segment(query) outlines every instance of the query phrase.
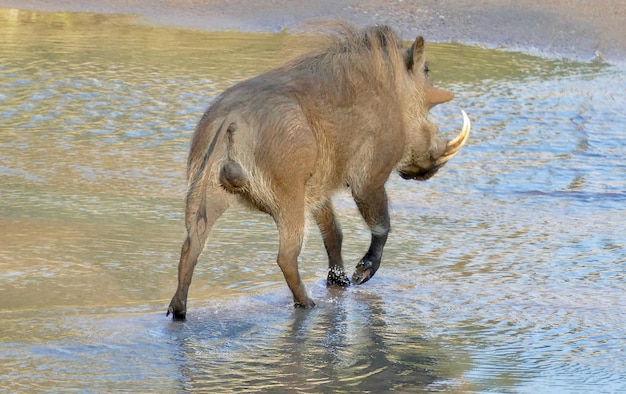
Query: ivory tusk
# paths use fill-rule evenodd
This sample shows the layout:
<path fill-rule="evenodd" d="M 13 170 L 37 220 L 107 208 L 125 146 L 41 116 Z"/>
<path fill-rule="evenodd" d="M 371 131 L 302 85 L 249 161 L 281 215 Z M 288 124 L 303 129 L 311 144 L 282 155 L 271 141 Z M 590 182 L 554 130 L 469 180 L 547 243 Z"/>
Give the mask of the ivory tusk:
<path fill-rule="evenodd" d="M 464 110 L 461 110 L 463 118 L 463 126 L 461 131 L 457 137 L 447 143 L 445 152 L 435 161 L 435 165 L 438 166 L 442 165 L 453 157 L 460 149 L 466 142 L 469 136 L 471 127 L 470 121 L 467 115 Z"/>

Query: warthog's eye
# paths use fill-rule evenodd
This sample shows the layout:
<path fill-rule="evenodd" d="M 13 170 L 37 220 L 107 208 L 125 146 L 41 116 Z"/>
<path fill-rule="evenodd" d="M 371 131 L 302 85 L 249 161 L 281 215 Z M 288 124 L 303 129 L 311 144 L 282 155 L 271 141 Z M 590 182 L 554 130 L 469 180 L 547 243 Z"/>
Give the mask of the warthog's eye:
<path fill-rule="evenodd" d="M 425 63 L 424 68 L 424 74 L 428 76 L 430 71 L 430 69 L 428 63 Z"/>

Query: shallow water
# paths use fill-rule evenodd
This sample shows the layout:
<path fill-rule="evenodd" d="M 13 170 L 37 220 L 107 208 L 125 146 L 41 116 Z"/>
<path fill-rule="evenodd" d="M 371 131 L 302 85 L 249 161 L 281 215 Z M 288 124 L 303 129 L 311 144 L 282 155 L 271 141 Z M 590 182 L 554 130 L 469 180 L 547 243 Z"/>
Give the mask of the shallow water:
<path fill-rule="evenodd" d="M 204 108 L 226 86 L 279 64 L 291 39 L 285 34 L 210 33 L 137 26 L 127 17 L 77 14 L 47 14 L 0 9 L 0 387 L 2 392 L 55 390 L 167 392 L 202 391 L 295 392 L 387 391 L 530 392 L 618 392 L 626 390 L 626 114 L 626 70 L 614 66 L 541 59 L 520 54 L 449 44 L 429 45 L 433 80 L 456 94 L 455 102 L 434 109 L 433 117 L 448 136 L 461 126 L 459 111 L 463 107 L 474 121 L 470 144 L 434 178 L 424 183 L 407 182 L 394 175 L 388 183 L 393 227 L 380 271 L 369 283 L 342 292 L 325 288 L 325 254 L 317 232 L 313 228 L 301 259 L 301 272 L 319 307 L 310 311 L 296 310 L 275 262 L 276 232 L 270 219 L 237 207 L 222 217 L 197 268 L 191 289 L 188 322 L 171 322 L 164 313 L 175 288 L 177 258 L 184 235 L 185 162 L 191 133 Z M 344 259 L 357 263 L 370 239 L 348 195 L 339 193 L 336 202 L 345 235 Z"/>

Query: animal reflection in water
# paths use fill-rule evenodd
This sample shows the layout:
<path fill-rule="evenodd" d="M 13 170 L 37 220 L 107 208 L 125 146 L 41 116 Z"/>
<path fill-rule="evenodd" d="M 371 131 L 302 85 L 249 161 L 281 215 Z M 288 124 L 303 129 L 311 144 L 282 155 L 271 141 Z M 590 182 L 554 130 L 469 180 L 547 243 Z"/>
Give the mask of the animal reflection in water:
<path fill-rule="evenodd" d="M 418 321 L 406 326 L 389 323 L 389 310 L 380 294 L 365 292 L 341 293 L 341 289 L 331 289 L 329 298 L 320 300 L 324 307 L 314 313 L 298 310 L 286 311 L 280 302 L 259 301 L 245 297 L 198 310 L 194 316 L 194 325 L 167 325 L 168 334 L 178 350 L 176 357 L 178 368 L 185 384 L 197 390 L 219 387 L 224 391 L 236 391 L 242 387 L 255 392 L 275 392 L 288 391 L 320 392 L 350 391 L 385 392 L 400 388 L 406 392 L 423 392 L 428 385 L 440 380 L 454 379 L 464 372 L 463 368 L 452 371 L 445 369 L 446 357 L 438 342 L 429 340 Z M 272 371 L 272 374 L 259 374 L 259 371 Z M 264 356 L 250 358 L 250 353 Z M 253 313 L 256 319 L 248 318 Z"/>
<path fill-rule="evenodd" d="M 275 69 L 237 84 L 224 91 L 204 114 L 194 133 L 188 160 L 188 189 L 185 218 L 188 235 L 183 245 L 178 270 L 178 286 L 168 309 L 175 319 L 185 319 L 187 298 L 194 268 L 215 220 L 237 199 L 272 216 L 278 228 L 279 238 L 278 264 L 292 293 L 297 307 L 310 308 L 315 306 L 299 274 L 297 260 L 302 247 L 307 212 L 312 215 L 320 229 L 329 260 L 328 284 L 338 286 L 366 283 L 379 268 L 390 225 L 385 184 L 394 168 L 405 179 L 428 180 L 466 143 L 470 130 L 469 120 L 463 111 L 463 129 L 455 139 L 446 142 L 437 135 L 438 128 L 427 117 L 432 106 L 452 100 L 453 94 L 434 87 L 429 78 L 424 56 L 424 39 L 419 35 L 409 49 L 403 49 L 398 36 L 390 27 L 379 25 L 362 29 L 339 23 L 320 47 Z M 346 275 L 341 253 L 342 235 L 331 201 L 333 192 L 348 185 L 360 213 L 371 231 L 370 246 L 350 278 Z"/>

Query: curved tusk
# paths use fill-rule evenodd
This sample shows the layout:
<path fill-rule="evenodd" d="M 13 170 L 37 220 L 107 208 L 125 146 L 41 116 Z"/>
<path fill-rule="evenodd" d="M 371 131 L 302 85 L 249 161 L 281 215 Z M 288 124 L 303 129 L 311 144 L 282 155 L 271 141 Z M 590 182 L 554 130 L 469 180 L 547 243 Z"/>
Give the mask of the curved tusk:
<path fill-rule="evenodd" d="M 466 142 L 469 136 L 471 127 L 470 121 L 467 115 L 464 110 L 461 110 L 463 118 L 463 126 L 461 131 L 457 137 L 447 143 L 445 152 L 435 161 L 435 165 L 438 166 L 442 165 L 453 157 L 460 149 Z"/>

